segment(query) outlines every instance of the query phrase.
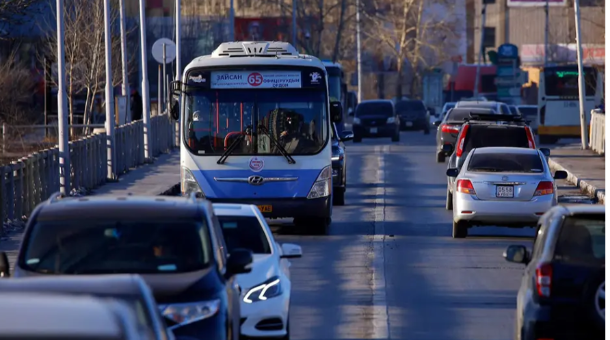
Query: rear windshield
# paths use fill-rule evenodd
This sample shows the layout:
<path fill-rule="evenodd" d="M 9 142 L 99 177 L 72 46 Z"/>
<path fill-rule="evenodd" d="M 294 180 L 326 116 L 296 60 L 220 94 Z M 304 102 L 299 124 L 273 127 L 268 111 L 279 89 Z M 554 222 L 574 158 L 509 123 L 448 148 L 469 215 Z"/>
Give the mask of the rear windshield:
<path fill-rule="evenodd" d="M 504 153 L 500 154 L 482 153 L 475 153 L 471 158 L 467 171 L 496 172 L 511 172 L 534 173 L 540 173 L 544 170 L 542 162 L 538 155 L 526 154 L 518 154 Z"/>
<path fill-rule="evenodd" d="M 489 147 L 519 147 L 528 148 L 529 146 L 527 135 L 525 129 L 522 127 L 510 127 L 499 125 L 476 125 L 472 124 L 469 128 L 466 138 L 464 149 L 466 153 L 474 148 Z"/>
<path fill-rule="evenodd" d="M 362 103 L 357 106 L 355 116 L 369 116 L 367 115 L 376 116 L 385 116 L 389 117 L 394 115 L 393 107 L 391 103 Z"/>
<path fill-rule="evenodd" d="M 518 109 L 522 115 L 528 117 L 537 116 L 537 108 L 522 107 Z"/>
<path fill-rule="evenodd" d="M 231 252 L 235 249 L 239 248 L 243 249 L 247 249 L 251 251 L 255 254 L 271 254 L 271 247 L 262 226 L 256 217 L 242 216 L 218 216 L 222 229 L 224 238 L 229 252 Z"/>
<path fill-rule="evenodd" d="M 103 274 L 122 273 L 145 274 L 191 272 L 206 268 L 211 260 L 211 249 L 207 232 L 203 223 L 171 220 L 165 221 L 103 221 L 83 220 L 79 221 L 42 221 L 35 224 L 25 246 L 23 256 L 20 260 L 25 268 L 43 274 Z"/>
<path fill-rule="evenodd" d="M 402 113 L 402 112 L 413 111 L 425 111 L 426 109 L 422 101 L 400 101 L 395 104 L 396 111 Z"/>
<path fill-rule="evenodd" d="M 459 108 L 455 108 L 451 110 L 450 110 L 447 117 L 446 121 L 453 122 L 463 122 L 465 118 L 469 118 L 471 113 L 472 112 L 489 114 L 493 114 L 496 112 L 493 110 L 486 110 L 478 108 L 479 109 L 469 109 Z"/>
<path fill-rule="evenodd" d="M 604 263 L 605 259 L 605 216 L 602 214 L 590 215 L 567 217 L 562 226 L 555 250 L 555 258 L 567 262 L 592 263 Z"/>
<path fill-rule="evenodd" d="M 519 114 L 517 108 L 513 106 L 509 106 L 510 113 L 514 115 L 518 115 Z"/>

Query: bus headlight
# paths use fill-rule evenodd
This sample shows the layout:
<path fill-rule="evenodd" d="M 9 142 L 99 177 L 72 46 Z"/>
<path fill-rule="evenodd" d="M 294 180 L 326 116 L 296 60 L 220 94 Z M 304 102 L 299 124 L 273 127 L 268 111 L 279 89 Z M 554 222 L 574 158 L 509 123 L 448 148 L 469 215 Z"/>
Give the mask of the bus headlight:
<path fill-rule="evenodd" d="M 194 192 L 198 196 L 204 197 L 205 196 L 200 186 L 196 180 L 192 172 L 186 167 L 181 167 L 181 192 L 185 195 L 189 195 Z"/>
<path fill-rule="evenodd" d="M 326 166 L 321 172 L 312 187 L 307 197 L 308 199 L 312 199 L 330 196 L 331 192 L 332 184 L 332 170 L 331 166 Z"/>

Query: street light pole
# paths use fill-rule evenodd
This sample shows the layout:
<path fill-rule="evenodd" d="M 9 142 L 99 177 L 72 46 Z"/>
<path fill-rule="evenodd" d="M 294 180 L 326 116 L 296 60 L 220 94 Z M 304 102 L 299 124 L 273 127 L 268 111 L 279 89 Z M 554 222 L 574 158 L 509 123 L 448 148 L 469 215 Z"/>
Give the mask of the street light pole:
<path fill-rule="evenodd" d="M 294 47 L 298 50 L 297 43 L 297 12 L 296 14 L 297 8 L 297 0 L 292 0 L 292 43 Z"/>
<path fill-rule="evenodd" d="M 175 37 L 176 50 L 175 63 L 176 67 L 175 80 L 180 81 L 181 79 L 182 66 L 181 65 L 181 0 L 175 0 L 176 8 L 176 39 Z"/>
<path fill-rule="evenodd" d="M 486 0 L 483 0 L 483 7 L 482 11 L 481 24 L 481 35 L 478 58 L 478 62 L 476 66 L 476 74 L 474 87 L 473 92 L 473 96 L 476 101 L 479 94 L 479 86 L 480 70 L 482 61 L 482 57 L 484 52 L 484 45 L 486 14 L 486 9 L 487 5 Z"/>
<path fill-rule="evenodd" d="M 126 106 L 125 121 L 118 123 L 120 124 L 124 124 L 128 122 L 127 118 L 130 113 L 130 90 L 128 74 L 127 70 L 128 68 L 126 44 L 125 11 L 125 0 L 119 0 L 120 12 L 120 26 L 121 48 L 122 70 L 122 94 L 126 99 Z"/>
<path fill-rule="evenodd" d="M 230 0 L 230 41 L 235 41 L 235 17 L 234 4 L 234 0 Z"/>
<path fill-rule="evenodd" d="M 145 4 L 145 0 L 139 0 L 140 32 L 140 41 L 141 45 L 140 49 L 141 55 L 142 79 L 142 112 L 144 130 L 143 132 L 144 158 L 147 162 L 152 160 L 151 127 L 149 101 L 149 84 L 148 71 L 147 54 L 146 25 Z"/>
<path fill-rule="evenodd" d="M 63 196 L 69 194 L 71 189 L 70 179 L 71 173 L 69 145 L 68 119 L 67 116 L 67 98 L 65 78 L 65 60 L 64 37 L 65 32 L 64 23 L 64 9 L 63 0 L 56 0 L 57 20 L 57 53 L 58 75 L 58 124 L 60 177 L 60 192 Z"/>
<path fill-rule="evenodd" d="M 549 46 L 548 47 L 549 33 L 549 0 L 546 0 L 545 5 L 545 25 L 544 46 L 544 67 L 546 67 L 548 62 Z"/>
<path fill-rule="evenodd" d="M 356 35 L 357 55 L 357 89 L 358 103 L 362 102 L 362 78 L 361 55 L 361 43 L 360 20 L 360 0 L 357 0 L 356 3 L 356 31 L 357 37 Z"/>
<path fill-rule="evenodd" d="M 574 4 L 576 33 L 577 53 L 579 74 L 579 102 L 580 114 L 581 136 L 582 149 L 584 150 L 588 149 L 588 122 L 587 115 L 585 111 L 585 97 L 586 93 L 584 72 L 583 65 L 583 52 L 582 48 L 580 10 L 579 0 L 574 0 Z"/>
<path fill-rule="evenodd" d="M 104 0 L 104 13 L 105 35 L 105 61 L 106 71 L 105 98 L 106 119 L 105 124 L 107 147 L 107 180 L 115 180 L 117 176 L 116 175 L 115 142 L 114 129 L 115 120 L 114 115 L 114 97 L 113 88 L 112 65 L 111 61 L 112 57 L 110 15 L 110 0 Z"/>

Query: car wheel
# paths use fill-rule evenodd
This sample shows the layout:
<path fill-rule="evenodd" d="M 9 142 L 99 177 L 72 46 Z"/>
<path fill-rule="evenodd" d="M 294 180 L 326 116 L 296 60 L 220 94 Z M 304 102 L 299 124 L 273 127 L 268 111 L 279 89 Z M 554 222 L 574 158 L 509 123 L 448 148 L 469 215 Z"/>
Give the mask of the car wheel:
<path fill-rule="evenodd" d="M 594 326 L 597 331 L 603 331 L 605 326 L 605 273 L 603 269 L 590 279 L 585 288 L 583 296 L 584 304 L 587 308 L 593 328 Z"/>
<path fill-rule="evenodd" d="M 391 141 L 394 142 L 399 142 L 400 140 L 400 131 L 398 131 L 391 137 Z"/>
<path fill-rule="evenodd" d="M 453 210 L 453 196 L 451 192 L 450 192 L 448 188 L 447 187 L 446 198 L 446 210 Z"/>
<path fill-rule="evenodd" d="M 345 204 L 345 188 L 337 188 L 334 190 L 333 197 L 333 205 L 342 206 Z"/>
<path fill-rule="evenodd" d="M 424 134 L 425 135 L 429 135 L 430 133 L 430 131 L 429 126 L 426 125 L 423 130 Z"/>
<path fill-rule="evenodd" d="M 362 140 L 362 136 L 358 135 L 354 135 L 353 142 L 356 143 L 360 143 Z"/>
<path fill-rule="evenodd" d="M 468 225 L 463 221 L 454 222 L 456 221 L 453 222 L 452 237 L 455 238 L 464 238 L 467 236 L 468 232 Z"/>
<path fill-rule="evenodd" d="M 436 162 L 439 163 L 444 163 L 445 161 L 445 154 L 443 152 L 439 152 L 438 154 L 437 152 L 436 158 Z"/>

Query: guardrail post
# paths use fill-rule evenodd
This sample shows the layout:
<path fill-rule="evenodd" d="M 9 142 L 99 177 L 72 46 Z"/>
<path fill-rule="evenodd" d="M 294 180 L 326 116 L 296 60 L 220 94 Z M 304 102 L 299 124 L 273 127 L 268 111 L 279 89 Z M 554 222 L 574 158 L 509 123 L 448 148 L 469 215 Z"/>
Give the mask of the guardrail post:
<path fill-rule="evenodd" d="M 13 220 L 15 215 L 16 197 L 15 192 L 16 194 L 15 172 L 16 166 L 16 162 L 11 162 L 11 164 L 7 166 L 7 180 L 8 184 L 7 193 L 7 217 L 9 220 Z"/>
<path fill-rule="evenodd" d="M 7 125 L 8 124 L 4 123 L 2 125 L 2 152 L 6 152 L 6 141 L 7 129 Z"/>

